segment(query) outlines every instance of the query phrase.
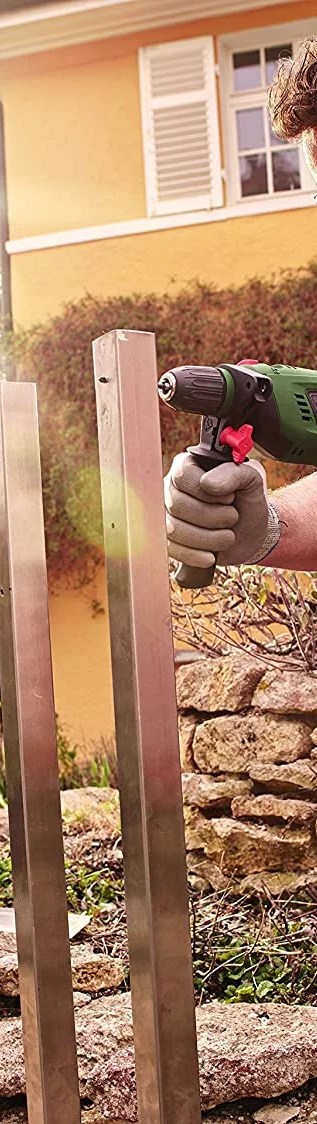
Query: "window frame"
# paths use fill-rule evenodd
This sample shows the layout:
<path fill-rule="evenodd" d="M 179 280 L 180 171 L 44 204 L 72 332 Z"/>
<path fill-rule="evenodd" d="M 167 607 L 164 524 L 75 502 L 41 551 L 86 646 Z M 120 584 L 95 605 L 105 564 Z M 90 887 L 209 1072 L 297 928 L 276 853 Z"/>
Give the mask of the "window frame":
<path fill-rule="evenodd" d="M 294 56 L 305 36 L 306 30 L 304 20 L 300 27 L 298 23 L 263 27 L 222 37 L 219 41 L 220 85 L 221 116 L 225 163 L 226 195 L 226 206 L 237 206 L 241 208 L 241 214 L 248 205 L 266 201 L 273 211 L 276 201 L 291 198 L 295 201 L 314 190 L 316 186 L 307 166 L 301 144 L 297 142 L 289 145 L 298 149 L 301 186 L 298 190 L 270 191 L 265 193 L 242 196 L 239 169 L 239 154 L 236 127 L 236 110 L 266 106 L 266 87 L 257 87 L 244 91 L 234 91 L 232 82 L 233 70 L 233 54 L 266 47 L 292 44 Z M 317 33 L 317 21 L 308 21 L 307 34 Z M 268 175 L 268 187 L 270 187 L 270 175 Z"/>
<path fill-rule="evenodd" d="M 148 218 L 176 214 L 191 214 L 196 211 L 210 211 L 223 206 L 223 179 L 221 161 L 219 106 L 216 83 L 215 47 L 213 36 L 198 36 L 160 43 L 139 49 L 139 78 L 143 156 L 146 204 L 146 211 Z M 200 193 L 190 196 L 184 196 L 162 201 L 158 197 L 155 168 L 156 153 L 155 148 L 155 137 L 153 123 L 153 100 L 158 108 L 175 104 L 175 96 L 159 97 L 153 99 L 151 92 L 149 58 L 157 52 L 171 54 L 178 50 L 190 49 L 198 45 L 203 47 L 208 56 L 207 79 L 205 89 L 205 96 L 212 125 L 212 139 L 210 127 L 210 163 L 214 187 L 212 193 Z M 201 100 L 198 90 L 190 93 L 177 94 L 177 105 L 187 105 Z"/>

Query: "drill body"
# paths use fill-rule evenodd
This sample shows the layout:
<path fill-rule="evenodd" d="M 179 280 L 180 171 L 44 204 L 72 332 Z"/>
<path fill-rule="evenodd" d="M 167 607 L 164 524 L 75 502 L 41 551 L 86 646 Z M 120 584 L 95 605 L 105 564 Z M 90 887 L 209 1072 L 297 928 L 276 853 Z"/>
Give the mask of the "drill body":
<path fill-rule="evenodd" d="M 160 380 L 158 389 L 161 399 L 173 408 L 192 413 L 202 414 L 200 444 L 190 450 L 207 468 L 234 459 L 238 463 L 245 459 L 244 437 L 248 446 L 248 436 L 245 432 L 241 435 L 239 456 L 239 433 L 249 427 L 249 452 L 254 444 L 259 451 L 280 461 L 317 466 L 317 371 L 276 364 L 272 366 L 251 361 L 245 361 L 239 365 L 221 364 L 217 368 L 181 367 L 167 372 Z"/>

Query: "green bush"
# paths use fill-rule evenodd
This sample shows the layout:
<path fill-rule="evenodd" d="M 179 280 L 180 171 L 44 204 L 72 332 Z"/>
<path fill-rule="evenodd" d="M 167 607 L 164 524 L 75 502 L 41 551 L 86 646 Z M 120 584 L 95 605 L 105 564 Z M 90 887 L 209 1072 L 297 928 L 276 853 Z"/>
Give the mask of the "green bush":
<path fill-rule="evenodd" d="M 42 466 L 48 558 L 51 570 L 70 570 L 74 563 L 82 562 L 84 579 L 88 560 L 93 566 L 101 554 L 100 505 L 94 388 L 91 345 L 93 339 L 116 327 L 152 331 L 156 333 L 159 374 L 173 365 L 191 362 L 213 365 L 252 356 L 268 362 L 279 361 L 311 367 L 316 365 L 315 325 L 317 312 L 317 261 L 304 271 L 286 272 L 267 281 L 254 278 L 237 289 L 229 288 L 222 290 L 198 283 L 176 294 L 139 296 L 102 300 L 87 296 L 78 303 L 68 304 L 61 314 L 29 332 L 19 334 L 6 344 L 14 347 L 20 378 L 34 379 L 38 383 L 40 411 Z M 162 444 L 165 467 L 176 451 L 196 440 L 198 428 L 197 418 L 177 414 L 161 405 Z M 283 482 L 301 474 L 297 468 L 283 469 L 281 475 L 273 478 L 269 462 L 270 483 Z"/>

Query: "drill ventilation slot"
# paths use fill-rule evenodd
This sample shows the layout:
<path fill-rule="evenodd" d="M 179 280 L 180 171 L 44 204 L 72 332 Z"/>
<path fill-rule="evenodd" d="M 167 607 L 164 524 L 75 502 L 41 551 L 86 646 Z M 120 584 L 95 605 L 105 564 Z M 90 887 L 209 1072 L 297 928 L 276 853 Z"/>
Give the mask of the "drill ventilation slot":
<path fill-rule="evenodd" d="M 300 411 L 301 416 L 304 422 L 308 422 L 312 420 L 312 413 L 307 399 L 305 395 L 296 392 L 294 396 Z"/>

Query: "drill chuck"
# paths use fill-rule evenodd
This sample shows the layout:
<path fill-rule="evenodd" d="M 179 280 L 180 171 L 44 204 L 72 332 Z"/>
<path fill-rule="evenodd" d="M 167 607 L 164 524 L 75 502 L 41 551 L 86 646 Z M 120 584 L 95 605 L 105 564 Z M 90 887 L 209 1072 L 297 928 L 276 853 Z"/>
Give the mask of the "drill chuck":
<path fill-rule="evenodd" d="M 173 371 L 171 370 L 161 377 L 158 386 L 158 392 L 161 399 L 163 401 L 166 403 L 170 403 L 173 399 L 177 389 L 177 382 L 176 377 Z"/>
<path fill-rule="evenodd" d="M 223 373 L 218 368 L 186 366 L 188 367 L 176 367 L 162 375 L 158 385 L 158 392 L 161 400 L 173 408 L 192 413 L 199 413 L 220 416 L 227 393 L 227 383 Z"/>

